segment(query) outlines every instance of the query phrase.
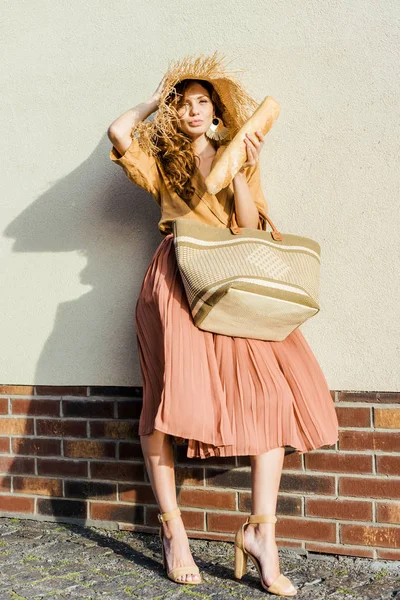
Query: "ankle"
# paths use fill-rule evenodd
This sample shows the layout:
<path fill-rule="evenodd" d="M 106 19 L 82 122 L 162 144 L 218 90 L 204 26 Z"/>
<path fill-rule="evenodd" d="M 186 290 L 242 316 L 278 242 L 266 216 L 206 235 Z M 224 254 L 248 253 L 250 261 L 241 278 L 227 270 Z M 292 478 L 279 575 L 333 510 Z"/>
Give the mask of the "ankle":
<path fill-rule="evenodd" d="M 251 530 L 254 536 L 271 537 L 275 539 L 275 523 L 251 523 L 247 525 L 247 530 Z"/>
<path fill-rule="evenodd" d="M 185 530 L 181 516 L 174 518 L 162 523 L 163 530 L 164 534 L 167 539 L 171 539 L 174 535 L 179 534 L 186 531 Z"/>

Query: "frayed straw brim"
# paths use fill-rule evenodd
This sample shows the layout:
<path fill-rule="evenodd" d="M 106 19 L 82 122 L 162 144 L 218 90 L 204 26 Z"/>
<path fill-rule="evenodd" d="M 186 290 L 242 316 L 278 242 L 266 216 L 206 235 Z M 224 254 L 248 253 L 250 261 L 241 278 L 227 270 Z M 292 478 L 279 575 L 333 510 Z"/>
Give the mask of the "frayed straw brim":
<path fill-rule="evenodd" d="M 139 137 L 139 144 L 145 152 L 157 157 L 158 147 L 155 140 L 160 137 L 170 137 L 176 132 L 172 124 L 172 110 L 165 101 L 176 84 L 183 79 L 191 78 L 209 81 L 214 87 L 219 96 L 224 108 L 222 119 L 229 132 L 228 139 L 232 139 L 240 128 L 256 109 L 259 103 L 250 95 L 235 75 L 240 70 L 231 70 L 227 68 L 225 54 L 218 55 L 217 51 L 210 55 L 187 56 L 179 60 L 169 63 L 168 69 L 165 75 L 163 88 L 160 97 L 159 106 L 155 117 L 151 122 L 143 121 L 136 124 L 132 131 L 132 137 L 136 135 Z"/>

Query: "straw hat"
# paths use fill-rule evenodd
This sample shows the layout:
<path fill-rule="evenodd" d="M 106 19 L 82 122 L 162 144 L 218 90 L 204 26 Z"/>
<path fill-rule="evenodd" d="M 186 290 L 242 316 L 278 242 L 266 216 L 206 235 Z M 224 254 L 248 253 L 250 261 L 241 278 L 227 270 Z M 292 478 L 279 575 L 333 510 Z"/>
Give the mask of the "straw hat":
<path fill-rule="evenodd" d="M 218 55 L 217 50 L 211 55 L 186 56 L 183 58 L 169 63 L 160 97 L 159 106 L 153 121 L 142 121 L 136 124 L 131 135 L 139 138 L 139 145 L 149 154 L 156 156 L 158 152 L 156 141 L 158 137 L 171 137 L 175 132 L 172 122 L 173 111 L 166 101 L 174 86 L 183 79 L 196 79 L 209 81 L 214 87 L 223 105 L 222 119 L 228 131 L 228 140 L 233 138 L 242 125 L 254 112 L 259 104 L 248 92 L 234 74 L 244 70 L 231 70 L 227 68 L 225 55 Z"/>

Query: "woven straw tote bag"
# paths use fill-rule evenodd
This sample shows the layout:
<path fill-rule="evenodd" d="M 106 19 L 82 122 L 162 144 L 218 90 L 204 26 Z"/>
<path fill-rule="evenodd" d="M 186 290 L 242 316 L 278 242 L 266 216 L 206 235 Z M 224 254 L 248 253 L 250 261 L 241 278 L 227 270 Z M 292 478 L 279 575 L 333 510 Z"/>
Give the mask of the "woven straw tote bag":
<path fill-rule="evenodd" d="M 264 218 L 270 224 L 272 231 L 241 228 L 234 224 L 230 227 L 218 227 L 204 224 L 195 220 L 180 218 L 173 222 L 174 243 L 177 262 L 195 325 L 201 329 L 230 336 L 275 341 L 282 341 L 295 329 L 319 311 L 320 245 L 312 239 L 291 234 L 281 234 L 265 213 Z"/>

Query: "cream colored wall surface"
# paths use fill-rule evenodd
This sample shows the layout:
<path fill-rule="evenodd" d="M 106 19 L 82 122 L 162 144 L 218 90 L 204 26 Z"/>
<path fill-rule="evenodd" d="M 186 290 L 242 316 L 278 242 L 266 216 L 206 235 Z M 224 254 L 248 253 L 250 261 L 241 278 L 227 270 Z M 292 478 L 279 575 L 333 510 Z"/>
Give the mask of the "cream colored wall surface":
<path fill-rule="evenodd" d="M 125 111 L 152 95 L 170 61 L 188 54 L 222 52 L 232 61 L 230 67 L 245 70 L 241 78 L 258 101 L 271 94 L 281 105 L 281 114 L 267 137 L 261 158 L 262 177 L 271 217 L 281 231 L 312 237 L 321 243 L 321 312 L 301 328 L 321 365 L 331 389 L 391 391 L 400 390 L 399 237 L 399 2 L 360 0 L 350 2 L 205 0 L 196 3 L 184 1 L 32 2 L 23 1 L 4 4 L 1 29 L 3 68 L 2 136 L 2 266 L 0 383 L 8 384 L 91 385 L 141 385 L 134 318 L 135 306 L 147 265 L 162 238 L 157 229 L 159 209 L 152 197 L 129 182 L 108 156 L 111 146 L 106 133 L 109 124 Z"/>

